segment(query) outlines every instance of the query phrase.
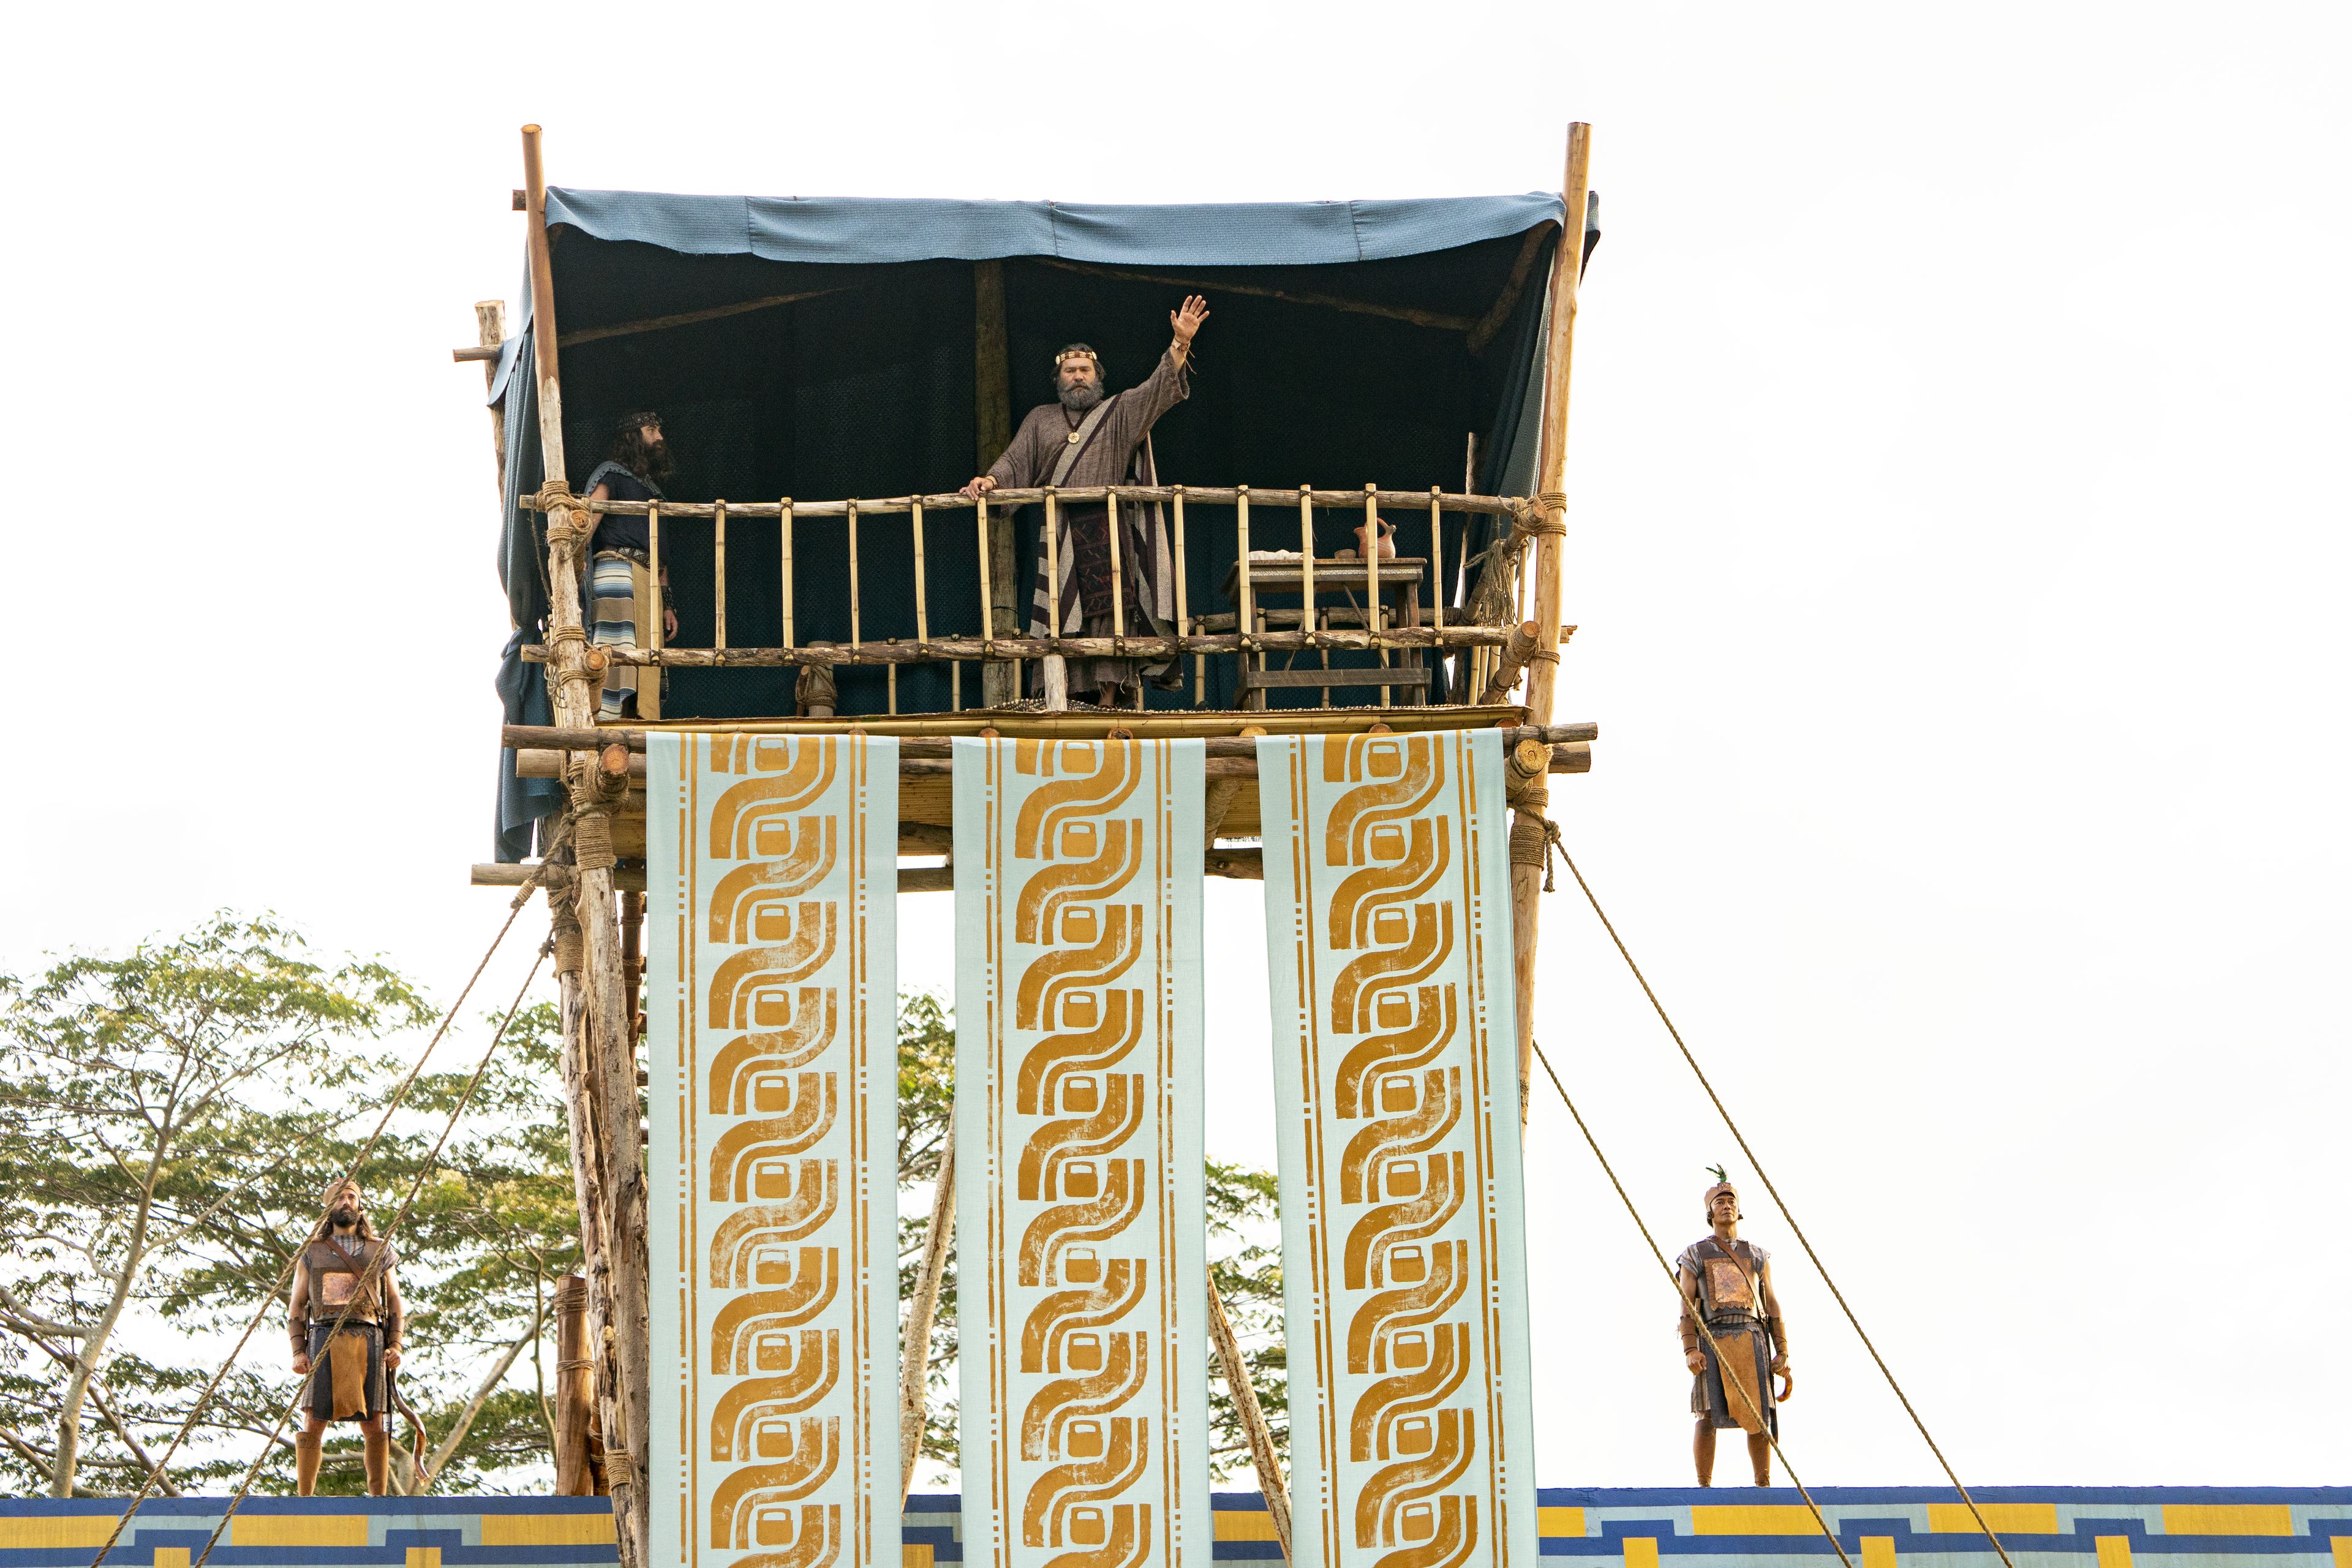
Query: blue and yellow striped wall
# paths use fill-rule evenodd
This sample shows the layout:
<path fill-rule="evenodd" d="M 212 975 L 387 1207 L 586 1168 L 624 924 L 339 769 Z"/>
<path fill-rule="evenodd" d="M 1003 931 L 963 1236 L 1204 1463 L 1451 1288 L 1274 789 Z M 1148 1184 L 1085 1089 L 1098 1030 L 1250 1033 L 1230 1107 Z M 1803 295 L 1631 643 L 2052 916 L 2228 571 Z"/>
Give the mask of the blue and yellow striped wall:
<path fill-rule="evenodd" d="M 2352 1568 L 2352 1488 L 1991 1488 L 1976 1495 L 2018 1568 Z M 210 1568 L 510 1568 L 616 1563 L 610 1508 L 602 1499 L 487 1498 L 247 1500 L 210 1558 Z M 1686 1568 L 1823 1568 L 1837 1559 L 1793 1489 L 1545 1489 L 1538 1494 L 1543 1555 L 1592 1559 L 1584 1568 L 1662 1568 L 1663 1559 L 1706 1556 Z M 1855 1568 L 1998 1568 L 1998 1559 L 1966 1509 L 1946 1489 L 1825 1488 L 1814 1494 Z M 112 1500 L 0 1500 L 0 1568 L 89 1568 L 123 1508 Z M 111 1568 L 190 1568 L 224 1512 L 221 1499 L 181 1498 L 148 1501 L 107 1560 Z M 929 1568 L 963 1560 L 958 1497 L 930 1493 L 911 1498 L 905 1518 L 905 1568 Z M 1268 1514 L 1256 1493 L 1216 1496 L 1215 1561 L 1279 1560 Z"/>

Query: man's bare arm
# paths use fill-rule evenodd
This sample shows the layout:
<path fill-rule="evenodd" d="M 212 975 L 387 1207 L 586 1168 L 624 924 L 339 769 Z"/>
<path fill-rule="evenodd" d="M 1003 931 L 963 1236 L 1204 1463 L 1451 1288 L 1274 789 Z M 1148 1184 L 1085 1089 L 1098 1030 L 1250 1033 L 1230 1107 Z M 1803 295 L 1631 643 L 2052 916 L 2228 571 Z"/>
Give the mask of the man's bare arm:
<path fill-rule="evenodd" d="M 401 1342 L 404 1330 L 406 1313 L 405 1305 L 392 1268 L 387 1267 L 383 1280 L 386 1310 L 385 1315 L 386 1326 L 383 1351 L 386 1368 L 396 1368 L 401 1359 Z"/>
<path fill-rule="evenodd" d="M 1678 1328 L 1685 1353 L 1686 1367 L 1694 1373 L 1703 1373 L 1706 1363 L 1704 1352 L 1701 1349 L 1699 1329 L 1692 1306 L 1696 1298 L 1698 1284 L 1696 1273 L 1686 1265 L 1677 1271 L 1677 1285 L 1682 1302 L 1678 1321 Z"/>
<path fill-rule="evenodd" d="M 1789 1350 L 1785 1322 L 1772 1283 L 1769 1262 L 1760 1262 L 1758 1269 L 1759 1294 L 1773 1345 L 1774 1358 L 1769 1370 L 1782 1380 L 1782 1388 L 1776 1397 L 1781 1400 L 1789 1398 L 1793 1386 L 1793 1379 L 1789 1368 Z"/>
<path fill-rule="evenodd" d="M 289 1297 L 289 1329 L 292 1348 L 292 1369 L 298 1373 L 306 1373 L 310 1369 L 308 1324 L 311 1281 L 306 1261 L 298 1261 L 294 1274 Z"/>

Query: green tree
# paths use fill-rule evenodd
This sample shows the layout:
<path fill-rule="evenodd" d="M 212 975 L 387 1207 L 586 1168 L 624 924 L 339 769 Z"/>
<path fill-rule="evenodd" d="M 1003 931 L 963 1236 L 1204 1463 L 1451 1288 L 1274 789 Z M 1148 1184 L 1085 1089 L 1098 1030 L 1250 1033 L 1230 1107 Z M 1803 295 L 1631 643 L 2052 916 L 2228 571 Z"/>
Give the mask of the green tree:
<path fill-rule="evenodd" d="M 34 1432 L 10 1427 L 7 1449 L 55 1497 L 75 1496 L 83 1464 L 85 1412 L 93 1404 L 124 1449 L 112 1469 L 134 1463 L 139 1444 L 122 1390 L 100 1386 L 98 1370 L 142 1294 L 173 1292 L 176 1273 L 236 1223 L 240 1183 L 221 1179 L 229 1171 L 247 1176 L 329 1123 L 306 1107 L 344 1099 L 368 1077 L 369 1058 L 339 1044 L 369 1042 L 424 1018 L 421 998 L 383 964 L 352 961 L 331 970 L 310 961 L 296 935 L 272 921 L 220 915 L 176 941 L 145 943 L 125 957 L 69 956 L 37 980 L 0 979 L 0 1235 L 11 1276 L 0 1289 L 0 1331 L 7 1335 L 6 1388 Z"/>
<path fill-rule="evenodd" d="M 1270 1173 L 1210 1161 L 1205 1173 L 1210 1265 L 1242 1347 L 1257 1397 L 1286 1465 L 1288 1427 L 1282 1314 L 1282 1279 L 1278 1249 L 1266 1244 L 1278 1222 L 1276 1177 Z M 953 1101 L 955 1042 L 952 1016 L 940 996 L 910 991 L 901 994 L 898 1015 L 898 1086 L 901 1301 L 911 1301 L 922 1255 L 929 1211 Z M 958 1464 L 956 1271 L 952 1241 L 931 1337 L 921 1457 L 952 1468 Z M 1210 1363 L 1213 1479 L 1255 1479 L 1239 1418 L 1205 1334 L 1202 1350 Z"/>
<path fill-rule="evenodd" d="M 179 939 L 147 942 L 125 958 L 68 957 L 34 981 L 0 980 L 0 1485 L 84 1493 L 134 1489 L 178 1428 L 228 1347 L 267 1302 L 266 1319 L 162 1481 L 166 1491 L 241 1477 L 257 1446 L 278 1434 L 257 1489 L 292 1489 L 290 1426 L 280 1422 L 294 1394 L 278 1280 L 315 1223 L 323 1186 L 352 1165 L 404 1068 L 383 1043 L 431 1016 L 415 990 L 381 962 L 315 964 L 299 936 L 276 921 L 217 917 Z M 541 1005 L 519 1016 L 394 1240 L 411 1314 L 399 1381 L 430 1436 L 426 1467 L 453 1485 L 514 1484 L 549 1463 L 545 1352 L 555 1283 L 578 1264 L 576 1226 L 557 1078 L 554 1010 Z M 414 1088 L 362 1173 L 378 1225 L 390 1222 L 462 1095 L 488 1037 L 451 1035 Z M 331 1444 L 321 1491 L 358 1491 L 362 1484 L 355 1436 Z M 528 1356 L 536 1387 L 513 1387 L 513 1367 Z"/>

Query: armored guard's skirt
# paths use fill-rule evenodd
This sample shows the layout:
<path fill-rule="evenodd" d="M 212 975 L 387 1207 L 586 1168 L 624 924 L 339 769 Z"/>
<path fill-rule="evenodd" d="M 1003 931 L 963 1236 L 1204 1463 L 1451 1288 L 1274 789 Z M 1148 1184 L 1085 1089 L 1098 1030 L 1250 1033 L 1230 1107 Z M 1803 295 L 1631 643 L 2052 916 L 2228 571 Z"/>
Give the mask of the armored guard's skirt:
<path fill-rule="evenodd" d="M 376 1324 L 350 1322 L 330 1342 L 331 1323 L 314 1323 L 310 1327 L 310 1384 L 304 1402 L 309 1411 L 320 1420 L 364 1419 L 383 1415 L 389 1404 L 381 1331 Z"/>
<path fill-rule="evenodd" d="M 1777 1415 L 1769 1369 L 1771 1358 L 1768 1335 L 1761 1321 L 1749 1318 L 1710 1321 L 1707 1329 L 1729 1363 L 1733 1389 L 1727 1393 L 1725 1371 L 1714 1349 L 1702 1341 L 1700 1348 L 1706 1360 L 1705 1370 L 1694 1377 L 1691 1408 L 1695 1415 L 1706 1416 L 1716 1428 L 1738 1427 L 1754 1436 L 1769 1430 L 1777 1437 Z"/>

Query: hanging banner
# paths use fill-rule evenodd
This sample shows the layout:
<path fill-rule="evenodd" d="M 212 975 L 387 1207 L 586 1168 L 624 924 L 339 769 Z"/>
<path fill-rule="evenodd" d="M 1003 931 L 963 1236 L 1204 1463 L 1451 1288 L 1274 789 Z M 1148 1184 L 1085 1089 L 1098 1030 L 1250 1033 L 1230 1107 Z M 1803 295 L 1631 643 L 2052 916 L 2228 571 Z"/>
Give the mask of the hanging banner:
<path fill-rule="evenodd" d="M 1537 1542 L 1503 748 L 1494 731 L 1258 740 L 1290 1391 L 1294 1568 L 1537 1568 Z"/>
<path fill-rule="evenodd" d="M 655 732 L 648 737 L 649 1222 L 652 1364 L 649 1496 L 653 1560 L 697 1568 L 899 1568 L 896 1182 L 895 937 L 898 743 L 886 738 Z"/>
<path fill-rule="evenodd" d="M 957 934 L 958 1265 L 964 1562 L 992 1568 L 1208 1568 L 1213 1550 L 1208 1476 L 1200 941 L 1204 750 L 1199 742 L 956 740 L 953 749 Z"/>

